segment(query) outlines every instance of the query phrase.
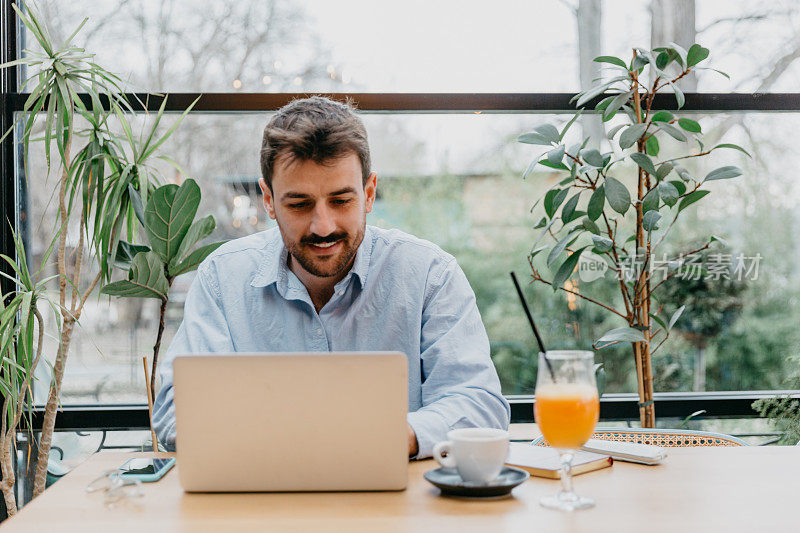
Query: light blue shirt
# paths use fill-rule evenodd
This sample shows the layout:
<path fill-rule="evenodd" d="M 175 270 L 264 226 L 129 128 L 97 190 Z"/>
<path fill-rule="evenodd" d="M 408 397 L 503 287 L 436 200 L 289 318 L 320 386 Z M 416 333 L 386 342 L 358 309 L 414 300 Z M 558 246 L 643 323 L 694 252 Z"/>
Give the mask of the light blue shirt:
<path fill-rule="evenodd" d="M 361 351 L 400 351 L 408 357 L 409 412 L 406 419 L 417 435 L 420 458 L 430 456 L 435 443 L 446 439 L 447 431 L 463 427 L 490 427 L 507 429 L 510 411 L 490 356 L 489 343 L 471 287 L 455 258 L 435 245 L 402 232 L 368 226 L 351 270 L 335 287 L 334 295 L 317 314 L 305 287 L 287 266 L 287 251 L 277 227 L 229 242 L 210 255 L 201 265 L 187 295 L 182 322 L 160 366 L 161 388 L 154 404 L 154 427 L 162 443 L 173 450 L 176 438 L 172 380 L 172 363 L 176 354 L 232 352 Z"/>

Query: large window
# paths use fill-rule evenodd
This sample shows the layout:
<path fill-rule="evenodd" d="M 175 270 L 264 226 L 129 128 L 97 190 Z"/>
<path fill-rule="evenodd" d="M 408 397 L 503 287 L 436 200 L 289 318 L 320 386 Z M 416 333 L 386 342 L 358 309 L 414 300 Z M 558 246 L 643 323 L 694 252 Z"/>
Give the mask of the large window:
<path fill-rule="evenodd" d="M 754 8 L 750 2 L 684 2 L 694 13 L 675 11 L 668 0 L 635 3 L 614 1 L 514 2 L 406 2 L 402 3 L 287 1 L 208 2 L 123 0 L 70 3 L 47 0 L 39 4 L 56 42 L 69 35 L 85 16 L 90 20 L 76 42 L 97 54 L 97 61 L 130 81 L 131 91 L 217 93 L 225 113 L 192 112 L 163 149 L 186 169 L 186 176 L 164 166 L 167 180 L 197 179 L 204 193 L 200 213 L 213 213 L 218 225 L 210 240 L 235 238 L 269 227 L 258 192 L 258 148 L 269 109 L 243 112 L 230 103 L 240 93 L 375 93 L 384 112 L 365 111 L 380 196 L 368 223 L 399 228 L 435 242 L 456 256 L 472 284 L 491 343 L 493 357 L 506 395 L 532 394 L 536 373 L 536 347 L 507 273 L 513 270 L 526 281 L 530 270 L 526 259 L 537 233 L 533 228 L 541 215 L 530 207 L 557 177 L 542 167 L 523 181 L 521 172 L 540 151 L 515 141 L 519 134 L 540 123 L 564 124 L 570 117 L 565 104 L 558 114 L 449 112 L 445 104 L 435 113 L 392 113 L 393 92 L 428 93 L 484 93 L 573 93 L 588 85 L 597 73 L 589 58 L 602 54 L 627 55 L 632 46 L 649 46 L 651 39 L 697 40 L 712 50 L 712 65 L 731 74 L 731 82 L 709 71 L 684 82 L 687 92 L 792 92 L 800 80 L 797 41 L 800 19 L 791 1 Z M 800 162 L 792 141 L 800 120 L 797 114 L 745 112 L 693 112 L 709 138 L 745 145 L 755 156 L 747 161 L 737 152 L 718 151 L 707 165 L 739 164 L 746 175 L 717 186 L 700 211 L 684 219 L 674 234 L 683 245 L 709 233 L 725 237 L 730 256 L 760 257 L 758 273 L 734 286 L 707 286 L 684 295 L 675 285 L 674 297 L 693 296 L 677 332 L 654 359 L 657 392 L 780 389 L 793 373 L 789 358 L 800 353 L 800 278 L 793 229 L 800 200 L 796 177 Z M 143 404 L 142 354 L 151 352 L 159 317 L 156 301 L 92 297 L 74 337 L 61 400 L 66 405 Z M 549 348 L 588 347 L 604 331 L 620 325 L 610 315 L 579 300 L 568 300 L 544 286 L 526 285 L 526 294 Z M 57 210 L 43 162 L 43 147 L 37 143 L 30 154 L 19 210 L 34 263 L 41 260 Z M 633 362 L 628 347 L 597 352 L 608 373 L 608 393 L 634 392 Z M 182 304 L 192 276 L 183 276 L 173 287 L 163 346 L 167 347 L 182 317 Z M 613 299 L 612 281 L 575 281 L 574 289 Z M 153 116 L 141 113 L 131 119 L 137 132 L 148 126 Z M 47 367 L 43 365 L 37 400 L 46 395 Z M 173 114 L 161 124 L 165 130 L 175 118 Z M 597 128 L 590 117 L 582 126 Z"/>

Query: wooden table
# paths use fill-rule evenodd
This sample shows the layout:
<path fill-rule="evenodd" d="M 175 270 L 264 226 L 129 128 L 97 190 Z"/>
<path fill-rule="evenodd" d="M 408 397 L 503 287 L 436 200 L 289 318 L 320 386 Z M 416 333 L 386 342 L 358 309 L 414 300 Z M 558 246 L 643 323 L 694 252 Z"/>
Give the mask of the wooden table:
<path fill-rule="evenodd" d="M 672 448 L 664 465 L 650 467 L 617 462 L 613 467 L 576 477 L 576 490 L 597 500 L 596 508 L 567 514 L 540 508 L 538 498 L 557 490 L 559 481 L 533 478 L 515 489 L 509 498 L 487 501 L 444 498 L 421 475 L 436 465 L 431 460 L 410 463 L 408 489 L 402 492 L 354 493 L 183 494 L 175 468 L 157 484 L 145 484 L 145 496 L 108 509 L 104 506 L 102 494 L 86 494 L 83 488 L 102 471 L 119 465 L 133 453 L 103 452 L 89 459 L 2 525 L 0 532 L 120 532 L 157 533 L 169 531 L 304 531 L 378 532 L 383 531 L 482 531 L 552 532 L 557 531 L 635 531 L 639 533 L 691 531 L 796 531 L 800 522 L 800 447 L 741 447 L 733 448 Z"/>

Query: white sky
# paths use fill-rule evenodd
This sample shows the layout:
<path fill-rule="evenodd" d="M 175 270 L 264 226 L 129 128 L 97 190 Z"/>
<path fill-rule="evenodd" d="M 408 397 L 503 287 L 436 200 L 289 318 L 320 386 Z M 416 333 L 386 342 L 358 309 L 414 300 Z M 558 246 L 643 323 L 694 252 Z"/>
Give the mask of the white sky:
<path fill-rule="evenodd" d="M 302 4 L 316 23 L 311 25 L 331 47 L 339 67 L 345 66 L 353 76 L 354 90 L 391 91 L 481 92 L 574 91 L 578 88 L 577 33 L 574 15 L 566 4 L 577 0 L 480 1 L 476 0 L 405 0 L 401 2 L 385 0 L 304 0 Z M 700 90 L 712 91 L 753 90 L 747 79 L 755 72 L 764 70 L 773 56 L 799 35 L 797 15 L 800 5 L 796 0 L 774 0 L 765 10 L 795 13 L 758 24 L 719 25 L 701 35 L 700 41 L 712 50 L 711 60 L 717 68 L 731 70 L 732 82 L 715 75 L 701 77 Z M 649 0 L 604 0 L 603 5 L 603 54 L 629 56 L 631 46 L 648 46 L 650 38 Z M 702 29 L 717 18 L 734 17 L 759 10 L 758 4 L 743 0 L 697 0 L 696 28 Z M 800 68 L 796 65 L 773 91 L 795 91 L 800 84 Z"/>

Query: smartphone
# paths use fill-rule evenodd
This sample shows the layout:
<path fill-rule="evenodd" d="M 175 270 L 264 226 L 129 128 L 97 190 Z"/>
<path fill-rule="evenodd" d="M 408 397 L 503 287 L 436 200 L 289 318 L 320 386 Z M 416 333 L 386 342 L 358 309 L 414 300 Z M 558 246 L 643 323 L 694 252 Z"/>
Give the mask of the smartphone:
<path fill-rule="evenodd" d="M 175 458 L 153 459 L 155 458 L 133 458 L 122 464 L 119 468 L 121 472 L 121 477 L 125 479 L 138 479 L 143 482 L 155 482 L 162 478 L 175 464 Z"/>

